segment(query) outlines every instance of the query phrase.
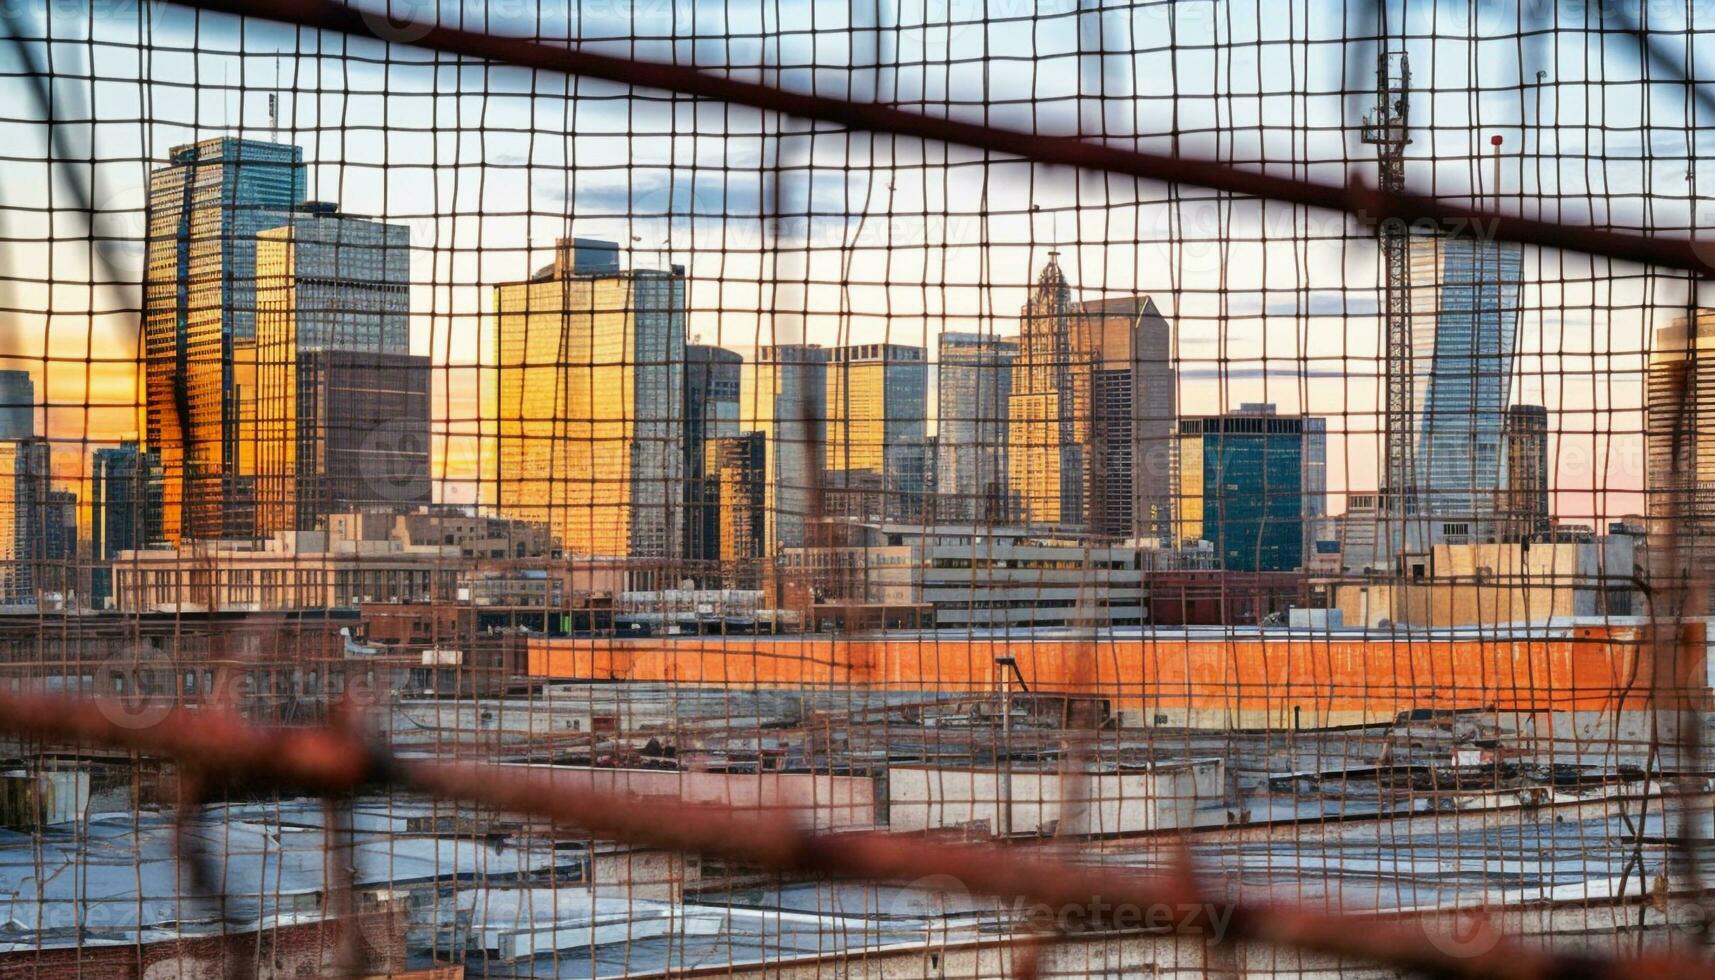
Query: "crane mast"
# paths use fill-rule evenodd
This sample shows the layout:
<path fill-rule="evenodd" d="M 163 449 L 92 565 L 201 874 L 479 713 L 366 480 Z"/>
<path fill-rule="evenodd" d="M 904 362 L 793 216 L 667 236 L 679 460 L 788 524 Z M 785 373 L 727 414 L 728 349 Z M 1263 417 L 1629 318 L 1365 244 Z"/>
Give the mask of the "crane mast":
<path fill-rule="evenodd" d="M 1413 371 L 1409 305 L 1408 229 L 1404 221 L 1390 219 L 1380 222 L 1378 232 L 1384 283 L 1386 416 L 1383 433 L 1385 457 L 1380 504 L 1387 539 L 1382 549 L 1390 561 L 1405 548 L 1405 519 L 1415 508 Z M 1385 43 L 1378 54 L 1376 104 L 1364 118 L 1361 140 L 1376 147 L 1379 191 L 1394 195 L 1404 190 L 1404 149 L 1411 141 L 1408 126 L 1410 71 L 1405 52 L 1390 51 Z"/>

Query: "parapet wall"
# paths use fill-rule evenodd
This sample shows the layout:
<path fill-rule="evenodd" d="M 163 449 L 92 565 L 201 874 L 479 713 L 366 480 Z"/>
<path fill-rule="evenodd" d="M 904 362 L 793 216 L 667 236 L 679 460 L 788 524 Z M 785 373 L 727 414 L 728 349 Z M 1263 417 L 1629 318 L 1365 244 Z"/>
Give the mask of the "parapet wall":
<path fill-rule="evenodd" d="M 876 638 L 708 636 L 635 639 L 533 638 L 528 649 L 528 673 L 538 679 L 649 682 L 737 688 L 857 685 L 886 690 L 974 695 L 996 693 L 1002 680 L 995 658 L 1012 656 L 1031 691 L 1108 698 L 1116 712 L 1140 712 L 1144 723 L 1202 727 L 1304 728 L 1386 721 L 1409 709 L 1491 708 L 1503 712 L 1608 712 L 1703 706 L 1706 700 L 1704 623 L 1686 624 L 1678 637 L 1663 636 L 1650 626 L 1594 625 L 1484 633 L 1473 631 L 1404 633 L 1163 631 L 1074 638 L 1058 635 L 1007 638 L 925 633 Z"/>

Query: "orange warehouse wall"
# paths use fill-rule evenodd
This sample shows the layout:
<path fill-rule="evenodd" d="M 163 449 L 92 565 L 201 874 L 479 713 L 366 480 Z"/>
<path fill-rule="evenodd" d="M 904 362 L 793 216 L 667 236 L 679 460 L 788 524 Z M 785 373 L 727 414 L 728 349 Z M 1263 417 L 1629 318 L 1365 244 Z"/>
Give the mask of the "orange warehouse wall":
<path fill-rule="evenodd" d="M 1336 724 L 1385 718 L 1410 708 L 1494 708 L 1504 711 L 1599 711 L 1648 708 L 1653 693 L 1702 702 L 1704 687 L 1703 625 L 1691 624 L 1678 642 L 1655 639 L 1650 627 L 1582 627 L 1509 637 L 1188 636 L 1184 634 L 1082 640 L 1047 638 L 1025 640 L 924 636 L 865 639 L 738 637 L 678 637 L 638 639 L 533 639 L 528 647 L 529 672 L 534 678 L 676 683 L 721 687 L 794 687 L 851 684 L 890 690 L 933 690 L 984 695 L 997 690 L 996 656 L 1013 655 L 1032 691 L 1108 697 L 1116 710 L 1135 709 L 1182 718 L 1224 712 L 1232 723 L 1272 723 L 1300 709 L 1305 724 Z"/>

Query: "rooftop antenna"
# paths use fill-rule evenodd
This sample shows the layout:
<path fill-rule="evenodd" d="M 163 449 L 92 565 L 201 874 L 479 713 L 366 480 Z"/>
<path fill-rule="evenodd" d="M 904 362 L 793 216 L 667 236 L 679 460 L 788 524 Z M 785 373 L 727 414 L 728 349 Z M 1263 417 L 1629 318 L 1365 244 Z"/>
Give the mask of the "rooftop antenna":
<path fill-rule="evenodd" d="M 280 60 L 277 54 L 274 67 L 275 73 L 273 91 L 270 92 L 268 100 L 269 124 L 272 142 L 279 143 L 279 127 L 278 123 L 279 111 L 280 65 Z"/>

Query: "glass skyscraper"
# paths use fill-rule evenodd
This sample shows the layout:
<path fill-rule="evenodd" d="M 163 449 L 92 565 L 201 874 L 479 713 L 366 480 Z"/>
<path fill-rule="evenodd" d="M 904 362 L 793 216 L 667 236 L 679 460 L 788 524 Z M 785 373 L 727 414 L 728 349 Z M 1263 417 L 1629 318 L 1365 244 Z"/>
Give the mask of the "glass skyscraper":
<path fill-rule="evenodd" d="M 1421 519 L 1410 522 L 1409 546 L 1417 549 L 1444 540 L 1479 540 L 1493 533 L 1497 500 L 1503 488 L 1502 440 L 1511 385 L 1516 338 L 1522 252 L 1517 245 L 1446 236 L 1422 236 L 1410 241 L 1410 296 L 1415 434 L 1411 512 Z"/>
<path fill-rule="evenodd" d="M 1013 363 L 1018 348 L 1016 341 L 982 334 L 947 331 L 940 334 L 938 358 L 938 470 L 937 489 L 939 514 L 951 520 L 1005 522 L 1007 513 L 1007 439 Z"/>
<path fill-rule="evenodd" d="M 90 496 L 90 556 L 95 562 L 91 577 L 92 603 L 96 609 L 105 608 L 106 601 L 112 594 L 112 572 L 108 563 L 121 551 L 142 549 L 160 539 L 160 474 L 153 458 L 133 441 L 98 449 L 93 454 Z"/>
<path fill-rule="evenodd" d="M 240 471 L 247 461 L 253 469 L 256 533 L 313 528 L 325 514 L 356 508 L 411 506 L 430 503 L 430 359 L 409 354 L 409 228 L 336 212 L 330 204 L 305 204 L 257 237 L 255 265 L 258 280 L 252 391 L 236 384 L 240 418 Z"/>
<path fill-rule="evenodd" d="M 35 437 L 36 399 L 32 376 L 27 370 L 0 370 L 0 440 L 27 440 Z"/>
<path fill-rule="evenodd" d="M 546 524 L 570 554 L 669 559 L 680 558 L 684 473 L 683 428 L 686 292 L 682 271 L 618 270 L 613 250 L 592 248 L 590 241 L 566 239 L 559 244 L 555 261 L 527 281 L 497 285 L 495 292 L 498 393 L 498 503 L 504 516 Z"/>
<path fill-rule="evenodd" d="M 815 345 L 780 344 L 758 347 L 754 360 L 745 363 L 741 377 L 740 428 L 745 432 L 760 432 L 765 440 L 764 517 L 763 553 L 770 559 L 778 555 L 781 548 L 804 546 L 813 490 L 819 479 L 825 450 L 827 350 Z"/>
<path fill-rule="evenodd" d="M 846 515 L 862 519 L 914 518 L 920 516 L 925 486 L 927 367 L 924 348 L 893 344 L 869 344 L 830 349 L 826 374 L 827 437 L 825 466 L 830 494 L 852 490 L 851 499 L 867 501 L 861 506 L 843 508 Z"/>
<path fill-rule="evenodd" d="M 1236 414 L 1181 419 L 1178 426 L 1177 536 L 1181 543 L 1207 541 L 1224 569 L 1231 571 L 1293 571 L 1305 563 L 1306 519 L 1318 508 L 1306 483 L 1316 469 L 1305 464 L 1307 453 L 1326 452 L 1316 445 L 1325 432 L 1324 420 L 1274 414 L 1273 404 L 1246 404 Z"/>
<path fill-rule="evenodd" d="M 721 559 L 722 520 L 719 485 L 711 479 L 709 448 L 716 440 L 739 436 L 739 398 L 743 359 L 739 353 L 710 345 L 687 344 L 684 383 L 684 469 L 686 489 L 683 538 L 685 556 L 689 562 L 712 563 Z"/>
<path fill-rule="evenodd" d="M 231 401 L 235 344 L 255 337 L 255 252 L 257 232 L 281 223 L 279 213 L 303 200 L 307 180 L 300 147 L 219 136 L 172 149 L 168 164 L 150 173 L 143 303 L 147 447 L 158 455 L 163 471 L 163 535 L 169 540 L 219 536 L 227 530 L 227 514 L 236 498 L 237 412 Z"/>

